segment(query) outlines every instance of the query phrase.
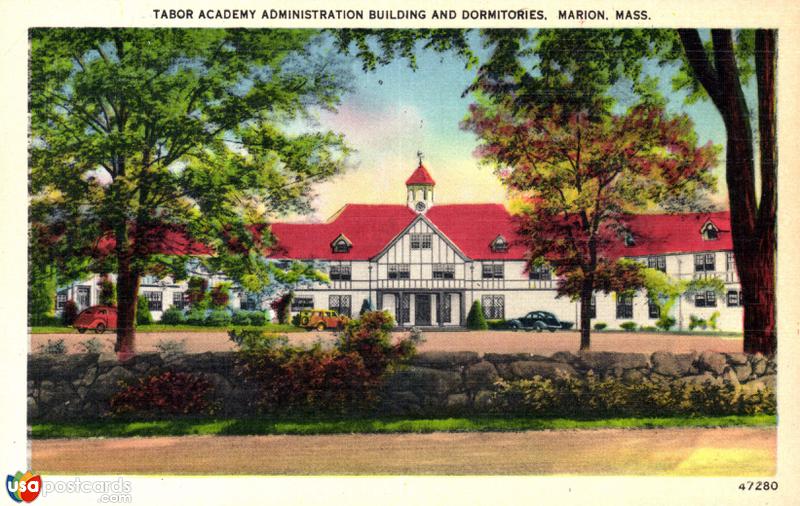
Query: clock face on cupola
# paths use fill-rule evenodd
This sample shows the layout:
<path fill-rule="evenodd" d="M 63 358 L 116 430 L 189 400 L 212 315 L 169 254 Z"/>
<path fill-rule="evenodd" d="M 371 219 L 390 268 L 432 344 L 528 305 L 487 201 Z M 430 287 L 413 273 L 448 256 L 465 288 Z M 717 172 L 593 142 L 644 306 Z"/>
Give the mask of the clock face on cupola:
<path fill-rule="evenodd" d="M 434 192 L 435 182 L 423 164 L 421 158 L 419 165 L 406 182 L 407 190 L 407 203 L 408 207 L 420 214 L 427 212 L 434 205 Z"/>

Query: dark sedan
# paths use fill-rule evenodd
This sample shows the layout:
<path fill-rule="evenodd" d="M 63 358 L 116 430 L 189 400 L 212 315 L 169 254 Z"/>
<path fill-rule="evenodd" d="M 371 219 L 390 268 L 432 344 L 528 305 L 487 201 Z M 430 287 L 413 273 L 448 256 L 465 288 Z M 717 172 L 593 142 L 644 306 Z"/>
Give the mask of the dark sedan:
<path fill-rule="evenodd" d="M 571 322 L 562 322 L 552 313 L 544 311 L 532 311 L 525 316 L 507 321 L 508 328 L 512 330 L 534 330 L 538 332 L 545 330 L 553 332 L 558 329 L 569 328 L 572 326 Z"/>

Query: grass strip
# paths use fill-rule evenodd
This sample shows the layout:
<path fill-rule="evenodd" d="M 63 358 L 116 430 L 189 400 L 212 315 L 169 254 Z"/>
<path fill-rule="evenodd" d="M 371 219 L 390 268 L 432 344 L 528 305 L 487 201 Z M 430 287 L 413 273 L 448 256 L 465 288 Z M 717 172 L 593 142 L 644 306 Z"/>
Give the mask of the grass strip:
<path fill-rule="evenodd" d="M 590 420 L 530 418 L 485 417 L 430 419 L 388 419 L 372 418 L 303 420 L 299 419 L 269 419 L 263 418 L 126 421 L 115 420 L 60 423 L 36 423 L 31 426 L 30 434 L 33 439 L 66 438 L 158 436 L 211 435 L 297 435 L 424 433 L 441 432 L 492 432 L 546 430 L 578 430 L 612 428 L 634 429 L 720 427 L 767 427 L 776 425 L 776 415 L 756 415 L 751 416 L 640 418 L 617 418 Z"/>

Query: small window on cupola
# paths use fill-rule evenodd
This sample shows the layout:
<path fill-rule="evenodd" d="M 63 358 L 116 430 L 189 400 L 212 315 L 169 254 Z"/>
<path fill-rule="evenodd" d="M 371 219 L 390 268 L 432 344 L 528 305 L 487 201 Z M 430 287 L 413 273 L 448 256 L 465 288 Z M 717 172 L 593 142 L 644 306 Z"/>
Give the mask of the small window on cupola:
<path fill-rule="evenodd" d="M 344 234 L 340 234 L 331 244 L 331 246 L 333 253 L 348 253 L 352 247 L 352 243 Z"/>
<path fill-rule="evenodd" d="M 719 230 L 714 223 L 709 220 L 705 223 L 701 229 L 701 233 L 703 237 L 703 240 L 718 240 L 719 236 Z"/>
<path fill-rule="evenodd" d="M 498 235 L 491 243 L 491 248 L 493 252 L 508 252 L 508 243 L 506 239 L 502 235 Z"/>

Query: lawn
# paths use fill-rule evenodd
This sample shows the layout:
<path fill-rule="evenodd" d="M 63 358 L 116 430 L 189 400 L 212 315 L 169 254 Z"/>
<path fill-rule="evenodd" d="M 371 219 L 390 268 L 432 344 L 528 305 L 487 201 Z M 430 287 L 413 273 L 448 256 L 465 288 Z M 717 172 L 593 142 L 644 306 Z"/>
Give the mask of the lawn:
<path fill-rule="evenodd" d="M 554 430 L 576 430 L 614 428 L 639 429 L 665 428 L 732 427 L 761 427 L 776 426 L 776 415 L 757 415 L 753 416 L 645 418 L 618 418 L 589 420 L 530 418 L 486 417 L 434 419 L 392 419 L 370 418 L 335 419 L 271 419 L 265 418 L 135 421 L 120 421 L 116 420 L 60 423 L 36 423 L 31 426 L 30 436 L 34 439 L 68 438 L 205 435 L 278 435 L 372 434 L 451 432 L 508 432 Z"/>
<path fill-rule="evenodd" d="M 214 332 L 225 331 L 231 328 L 260 329 L 269 332 L 291 333 L 292 332 L 305 332 L 306 329 L 287 324 L 269 324 L 262 326 L 243 326 L 233 325 L 222 327 L 191 325 L 175 325 L 157 324 L 142 325 L 136 326 L 137 332 L 146 333 L 171 332 Z M 78 333 L 75 328 L 64 326 L 37 326 L 35 327 L 30 327 L 30 334 L 47 334 Z M 93 334 L 93 331 L 87 331 L 87 334 Z"/>

